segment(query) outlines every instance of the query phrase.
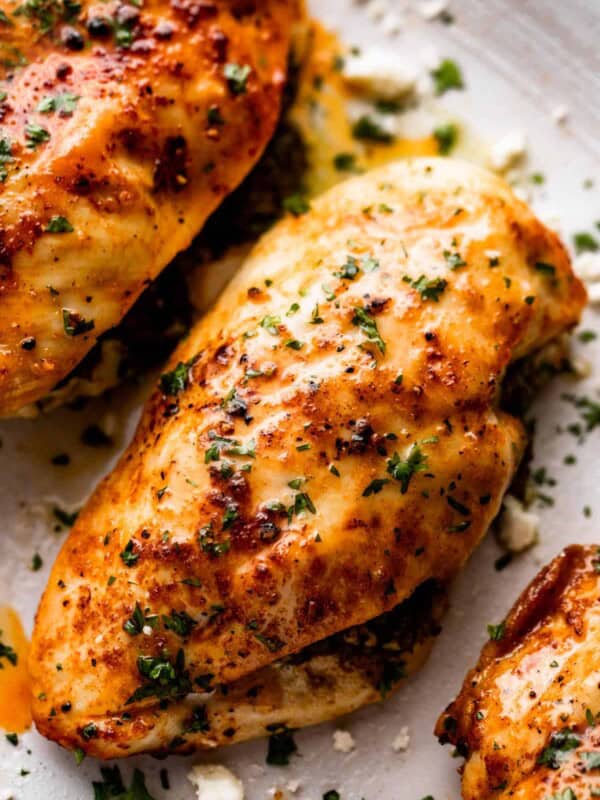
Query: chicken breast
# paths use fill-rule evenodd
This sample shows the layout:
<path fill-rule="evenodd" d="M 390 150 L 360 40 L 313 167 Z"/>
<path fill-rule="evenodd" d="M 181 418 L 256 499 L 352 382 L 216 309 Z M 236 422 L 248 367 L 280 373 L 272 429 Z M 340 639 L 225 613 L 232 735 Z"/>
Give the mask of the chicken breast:
<path fill-rule="evenodd" d="M 170 746 L 162 720 L 176 718 L 192 690 L 239 680 L 332 635 L 392 610 L 430 578 L 444 583 L 456 573 L 495 517 L 526 443 L 522 425 L 498 406 L 506 366 L 538 349 L 577 321 L 586 296 L 556 235 L 542 226 L 501 180 L 474 166 L 438 158 L 393 164 L 339 185 L 316 201 L 308 213 L 283 220 L 261 240 L 216 305 L 180 345 L 147 406 L 132 444 L 86 505 L 58 557 L 38 613 L 31 651 L 35 721 L 44 735 L 103 757 Z M 128 622 L 135 615 L 144 635 L 132 636 Z M 185 736 L 188 747 L 204 740 L 193 733 Z"/>
<path fill-rule="evenodd" d="M 0 415 L 9 415 L 47 393 L 82 359 L 101 333 L 118 323 L 137 297 L 177 252 L 186 247 L 212 211 L 254 165 L 273 132 L 278 116 L 293 28 L 300 15 L 300 0 L 214 0 L 131 3 L 114 0 L 100 3 L 59 0 L 49 3 L 26 0 L 18 6 L 5 2 L 0 9 L 0 122 Z"/>
<path fill-rule="evenodd" d="M 600 548 L 596 546 L 570 546 L 544 568 L 523 593 L 502 625 L 494 630 L 494 639 L 486 644 L 477 665 L 466 677 L 461 693 L 441 717 L 436 731 L 442 742 L 451 741 L 466 758 L 463 775 L 463 799 L 470 800 L 510 797 L 514 800 L 579 800 L 600 795 L 600 676 L 597 653 L 600 642 Z"/>

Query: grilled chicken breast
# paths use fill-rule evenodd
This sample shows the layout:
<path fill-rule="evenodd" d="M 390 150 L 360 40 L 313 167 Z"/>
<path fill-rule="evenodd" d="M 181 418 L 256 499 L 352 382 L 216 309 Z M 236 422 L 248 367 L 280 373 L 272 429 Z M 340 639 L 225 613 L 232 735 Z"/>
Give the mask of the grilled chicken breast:
<path fill-rule="evenodd" d="M 140 293 L 178 251 L 186 247 L 211 212 L 256 163 L 276 124 L 293 26 L 299 15 L 299 0 L 215 0 L 131 3 L 112 0 L 106 3 L 26 0 L 18 6 L 5 2 L 0 9 L 0 119 L 0 415 L 9 415 L 45 394 L 72 370 L 103 332 L 118 323 Z"/>
<path fill-rule="evenodd" d="M 598 669 L 598 648 L 600 644 L 600 548 L 593 546 L 571 546 L 544 568 L 520 597 L 493 640 L 486 644 L 476 667 L 467 675 L 461 692 L 438 722 L 437 733 L 441 740 L 453 742 L 466 758 L 463 775 L 463 799 L 470 800 L 511 797 L 515 800 L 576 800 L 600 795 L 600 729 L 597 725 L 600 711 L 600 673 Z"/>
<path fill-rule="evenodd" d="M 261 240 L 215 306 L 180 345 L 147 406 L 132 444 L 86 505 L 57 559 L 37 615 L 31 654 L 35 721 L 43 735 L 105 758 L 159 748 L 183 749 L 204 744 L 206 736 L 193 730 L 174 738 L 171 722 L 189 715 L 190 693 L 243 680 L 337 633 L 390 612 L 429 579 L 444 583 L 456 573 L 495 517 L 526 442 L 522 424 L 498 407 L 502 379 L 509 364 L 532 353 L 577 321 L 586 297 L 555 234 L 544 228 L 501 180 L 474 166 L 438 158 L 393 164 L 339 185 L 316 201 L 308 213 L 283 220 Z M 212 731 L 215 741 L 234 741 L 260 701 L 234 709 L 226 731 Z M 292 707 L 281 701 L 276 710 L 283 724 L 292 714 Z M 331 717 L 332 709 L 324 702 L 309 721 Z"/>

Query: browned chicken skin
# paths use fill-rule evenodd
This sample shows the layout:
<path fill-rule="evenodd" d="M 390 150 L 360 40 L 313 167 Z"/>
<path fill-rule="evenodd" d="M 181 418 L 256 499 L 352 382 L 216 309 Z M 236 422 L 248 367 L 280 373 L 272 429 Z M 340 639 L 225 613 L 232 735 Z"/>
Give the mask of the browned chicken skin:
<path fill-rule="evenodd" d="M 103 757 L 169 747 L 181 749 L 256 735 L 270 718 L 258 701 L 244 705 L 227 735 L 222 728 L 181 732 L 192 702 L 184 696 L 213 685 L 239 681 L 335 633 L 370 620 L 400 604 L 428 579 L 446 582 L 458 571 L 494 518 L 519 461 L 526 438 L 520 422 L 498 408 L 499 390 L 507 365 L 543 346 L 577 321 L 586 296 L 559 241 L 499 179 L 467 163 L 424 159 L 395 164 L 341 184 L 316 201 L 309 213 L 282 221 L 260 241 L 217 304 L 179 347 L 148 404 L 132 445 L 83 510 L 56 562 L 38 613 L 31 651 L 35 721 L 44 735 Z M 299 698 L 313 699 L 305 685 L 293 710 L 285 693 L 271 701 L 280 720 L 304 724 L 334 715 L 345 703 L 321 706 L 303 718 Z M 69 702 L 69 714 L 51 712 Z M 161 711 L 164 696 L 173 702 Z"/>
<path fill-rule="evenodd" d="M 452 742 L 466 758 L 463 775 L 463 799 L 511 798 L 518 800 L 583 800 L 600 795 L 600 671 L 598 667 L 598 650 L 600 643 L 600 549 L 596 546 L 570 546 L 544 568 L 523 593 L 500 628 L 494 631 L 495 639 L 486 644 L 476 667 L 467 675 L 460 694 L 439 720 L 436 731 L 442 742 Z"/>
<path fill-rule="evenodd" d="M 103 332 L 118 323 L 143 289 L 180 250 L 186 247 L 211 212 L 256 163 L 277 122 L 293 26 L 301 14 L 297 0 L 187 0 L 95 3 L 70 0 L 26 0 L 19 6 L 0 1 L 0 54 L 0 120 L 0 415 L 8 415 L 44 395 L 73 369 Z"/>

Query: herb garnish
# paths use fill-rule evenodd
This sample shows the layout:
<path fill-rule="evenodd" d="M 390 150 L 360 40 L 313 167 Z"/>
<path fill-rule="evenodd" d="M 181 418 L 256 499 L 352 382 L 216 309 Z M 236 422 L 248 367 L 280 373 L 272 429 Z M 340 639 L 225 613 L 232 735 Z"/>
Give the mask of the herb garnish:
<path fill-rule="evenodd" d="M 40 113 L 47 113 L 58 112 L 61 117 L 71 116 L 75 110 L 79 96 L 66 91 L 64 94 L 50 95 L 43 98 L 36 107 L 36 111 Z"/>
<path fill-rule="evenodd" d="M 25 130 L 26 144 L 27 148 L 33 150 L 40 144 L 50 140 L 50 134 L 48 130 L 41 126 L 35 123 L 26 123 Z"/>
<path fill-rule="evenodd" d="M 434 129 L 433 135 L 437 142 L 440 155 L 448 155 L 457 143 L 459 132 L 458 126 L 452 123 L 448 123 Z"/>
<path fill-rule="evenodd" d="M 370 315 L 364 308 L 358 307 L 354 307 L 354 316 L 352 320 L 352 324 L 360 328 L 369 340 L 373 341 L 382 354 L 385 354 L 386 349 L 386 345 L 379 333 L 376 321 Z"/>
<path fill-rule="evenodd" d="M 95 326 L 94 320 L 87 320 L 78 312 L 74 310 L 66 308 L 62 309 L 63 326 L 65 333 L 69 336 L 78 336 L 93 330 Z"/>
<path fill-rule="evenodd" d="M 222 71 L 227 81 L 228 87 L 232 94 L 239 95 L 246 93 L 247 89 L 247 80 L 251 72 L 251 67 L 248 65 L 241 65 L 234 63 L 227 63 Z"/>
<path fill-rule="evenodd" d="M 51 217 L 45 229 L 48 233 L 69 233 L 75 230 L 66 217 L 57 215 Z"/>
<path fill-rule="evenodd" d="M 568 751 L 575 749 L 580 745 L 580 739 L 569 727 L 564 729 L 551 735 L 549 743 L 544 749 L 537 760 L 538 764 L 547 766 L 552 769 L 557 769 L 567 756 Z"/>
<path fill-rule="evenodd" d="M 193 358 L 185 362 L 179 362 L 173 370 L 162 375 L 160 379 L 160 388 L 164 395 L 176 395 L 185 389 L 189 380 L 189 373 L 197 358 Z"/>
<path fill-rule="evenodd" d="M 416 473 L 425 471 L 427 468 L 427 456 L 423 453 L 418 445 L 415 442 L 411 447 L 406 458 L 403 460 L 397 452 L 387 461 L 387 472 L 396 480 L 400 482 L 402 495 L 407 492 L 411 479 Z"/>
<path fill-rule="evenodd" d="M 293 731 L 289 730 L 286 726 L 277 726 L 278 729 L 270 735 L 268 743 L 268 749 L 266 757 L 266 763 L 275 766 L 287 766 L 289 763 L 290 756 L 297 752 L 297 746 L 293 738 Z"/>
<path fill-rule="evenodd" d="M 464 88 L 464 83 L 461 70 L 455 61 L 448 59 L 444 59 L 437 68 L 431 71 L 431 75 L 434 81 L 436 95 L 441 95 L 452 89 L 460 89 Z"/>
<path fill-rule="evenodd" d="M 368 115 L 362 115 L 354 124 L 352 128 L 352 136 L 357 139 L 375 142 L 383 144 L 391 144 L 394 140 L 394 136 L 381 126 L 378 122 Z"/>
<path fill-rule="evenodd" d="M 424 301 L 430 300 L 434 302 L 439 302 L 439 297 L 444 291 L 447 285 L 447 280 L 440 278 L 427 279 L 425 275 L 421 275 L 417 280 L 411 280 L 408 276 L 406 281 L 413 289 L 417 290 Z"/>

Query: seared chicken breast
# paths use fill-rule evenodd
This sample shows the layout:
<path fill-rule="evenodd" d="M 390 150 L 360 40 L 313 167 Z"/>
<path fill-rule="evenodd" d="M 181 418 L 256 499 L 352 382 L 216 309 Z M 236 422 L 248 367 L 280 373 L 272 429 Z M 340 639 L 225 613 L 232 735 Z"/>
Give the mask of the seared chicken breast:
<path fill-rule="evenodd" d="M 21 5 L 0 2 L 0 295 L 0 415 L 8 415 L 44 395 L 72 370 L 102 333 L 119 322 L 136 298 L 178 251 L 186 247 L 211 212 L 255 164 L 274 129 L 278 116 L 293 27 L 300 14 L 300 0 L 221 0 L 130 3 L 25 0 Z"/>
<path fill-rule="evenodd" d="M 181 750 L 206 744 L 206 732 L 182 723 L 215 686 L 237 684 L 300 662 L 305 670 L 315 644 L 393 611 L 427 581 L 446 582 L 457 572 L 495 517 L 524 449 L 523 425 L 499 407 L 500 390 L 506 369 L 577 323 L 586 296 L 556 235 L 543 226 L 502 180 L 472 165 L 441 159 L 419 159 L 392 165 L 341 184 L 314 202 L 308 213 L 284 219 L 260 241 L 216 305 L 179 346 L 148 403 L 132 444 L 83 509 L 55 564 L 37 615 L 31 653 L 35 722 L 45 736 L 103 757 L 167 748 Z M 268 717 L 258 697 L 231 709 L 226 729 L 212 729 L 212 742 L 233 741 L 258 732 L 262 724 L 317 721 L 355 704 L 349 695 L 332 705 L 312 696 L 307 682 L 301 694 L 271 693 L 265 702 L 276 710 Z M 365 686 L 364 662 L 352 661 L 356 681 Z M 313 704 L 303 719 L 301 703 Z M 268 679 L 257 684 L 272 692 Z M 303 680 L 297 669 L 289 680 Z"/>
<path fill-rule="evenodd" d="M 470 800 L 511 797 L 515 800 L 579 800 L 600 795 L 600 673 L 598 669 L 598 648 L 600 644 L 600 548 L 596 546 L 570 546 L 544 568 L 520 597 L 504 622 L 493 630 L 493 640 L 486 644 L 477 665 L 466 677 L 461 693 L 441 717 L 436 731 L 442 742 L 451 741 L 466 758 L 463 774 L 463 799 Z"/>

